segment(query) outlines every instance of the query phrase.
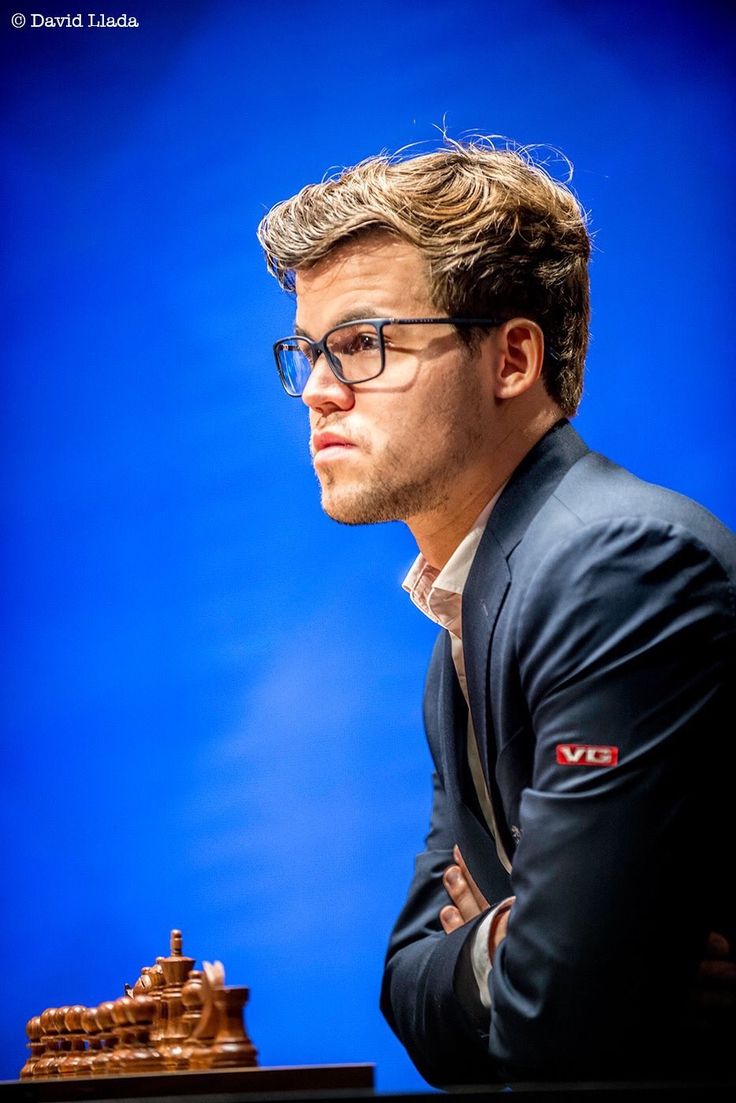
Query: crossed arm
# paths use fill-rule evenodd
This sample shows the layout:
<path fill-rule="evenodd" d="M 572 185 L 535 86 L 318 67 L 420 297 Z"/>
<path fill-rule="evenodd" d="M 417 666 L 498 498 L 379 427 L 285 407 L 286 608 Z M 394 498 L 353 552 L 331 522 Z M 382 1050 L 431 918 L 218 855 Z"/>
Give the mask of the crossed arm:
<path fill-rule="evenodd" d="M 725 936 L 714 931 L 709 934 L 703 957 L 698 970 L 698 983 L 695 993 L 695 999 L 700 1006 L 707 1009 L 721 1009 L 725 1012 L 736 1010 L 736 961 L 733 956 L 733 948 Z M 485 912 L 491 907 L 470 873 L 459 849 L 456 845 L 453 850 L 454 863 L 445 870 L 443 882 L 452 903 L 444 906 L 439 913 L 440 922 L 446 934 L 459 929 Z M 488 956 L 492 963 L 497 948 L 506 935 L 511 908 L 503 911 L 496 926 L 491 931 L 488 946 Z M 656 946 L 652 946 L 652 952 L 656 954 Z M 512 907 L 514 898 L 510 900 Z"/>

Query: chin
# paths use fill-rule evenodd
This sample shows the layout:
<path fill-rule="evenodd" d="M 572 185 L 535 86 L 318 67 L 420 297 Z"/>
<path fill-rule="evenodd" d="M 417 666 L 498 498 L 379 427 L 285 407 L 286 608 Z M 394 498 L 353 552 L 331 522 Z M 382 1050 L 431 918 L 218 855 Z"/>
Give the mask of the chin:
<path fill-rule="evenodd" d="M 323 487 L 321 501 L 323 511 L 334 521 L 347 525 L 363 525 L 387 522 L 401 519 L 385 500 L 370 492 L 365 493 L 355 492 L 336 493 Z"/>
<path fill-rule="evenodd" d="M 348 525 L 363 525 L 404 521 L 435 508 L 446 500 L 446 496 L 437 493 L 437 488 L 429 488 L 423 483 L 391 484 L 387 481 L 376 481 L 369 487 L 345 487 L 339 490 L 334 484 L 322 486 L 321 504 L 324 512 L 337 522 Z"/>
<path fill-rule="evenodd" d="M 377 523 L 390 519 L 368 511 L 354 503 L 349 503 L 327 499 L 323 495 L 322 508 L 326 515 L 338 523 L 349 525 L 363 525 Z"/>

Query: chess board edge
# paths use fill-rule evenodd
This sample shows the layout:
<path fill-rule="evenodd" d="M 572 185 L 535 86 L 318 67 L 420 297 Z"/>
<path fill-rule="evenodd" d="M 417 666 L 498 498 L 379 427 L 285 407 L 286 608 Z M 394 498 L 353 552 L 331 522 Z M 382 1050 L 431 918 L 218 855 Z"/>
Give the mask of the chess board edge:
<path fill-rule="evenodd" d="M 225 1069 L 162 1071 L 145 1074 L 122 1074 L 100 1077 L 29 1079 L 0 1082 L 0 1094 L 5 1101 L 22 1100 L 28 1103 L 54 1103 L 63 1101 L 116 1099 L 163 1096 L 293 1092 L 304 1093 L 327 1091 L 374 1091 L 375 1065 L 371 1063 L 347 1063 L 343 1064 L 284 1066 L 255 1066 Z"/>

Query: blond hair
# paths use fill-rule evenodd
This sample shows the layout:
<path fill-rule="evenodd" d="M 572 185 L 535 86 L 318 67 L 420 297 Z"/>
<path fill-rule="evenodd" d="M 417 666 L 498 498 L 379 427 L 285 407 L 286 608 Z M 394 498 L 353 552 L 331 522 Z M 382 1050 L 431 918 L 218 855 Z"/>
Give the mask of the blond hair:
<path fill-rule="evenodd" d="M 509 318 L 523 314 L 540 324 L 548 350 L 542 371 L 546 390 L 567 416 L 575 414 L 580 400 L 589 324 L 589 265 L 590 243 L 585 212 L 568 186 L 557 181 L 523 149 L 495 148 L 488 138 L 459 143 L 445 139 L 445 146 L 427 154 L 374 156 L 275 205 L 262 220 L 257 232 L 270 270 L 285 289 L 293 293 L 295 272 L 311 267 L 347 241 L 367 232 L 382 231 L 397 235 L 415 246 L 426 258 L 430 293 L 436 307 L 451 316 Z"/>

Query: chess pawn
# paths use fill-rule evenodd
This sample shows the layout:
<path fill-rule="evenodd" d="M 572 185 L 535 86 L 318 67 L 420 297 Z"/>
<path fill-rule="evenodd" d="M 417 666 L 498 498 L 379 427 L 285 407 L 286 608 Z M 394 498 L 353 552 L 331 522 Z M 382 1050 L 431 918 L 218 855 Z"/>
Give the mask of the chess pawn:
<path fill-rule="evenodd" d="M 85 1040 L 82 1031 L 81 1021 L 85 1008 L 80 1005 L 75 1005 L 66 1009 L 63 1022 L 64 1028 L 64 1035 L 67 1041 L 66 1051 L 60 1059 L 59 1064 L 59 1075 L 66 1077 L 78 1076 L 80 1072 L 80 1064 L 84 1067 Z"/>
<path fill-rule="evenodd" d="M 246 1032 L 243 1013 L 244 1006 L 248 999 L 250 989 L 240 986 L 228 986 L 216 990 L 214 996 L 219 1022 L 218 1030 L 211 1048 L 211 1059 L 209 1067 L 216 1068 L 249 1067 L 257 1065 L 257 1052 Z"/>
<path fill-rule="evenodd" d="M 61 1008 L 57 1008 L 54 1018 L 56 1030 L 55 1029 L 56 1039 L 54 1048 L 55 1050 L 55 1060 L 52 1070 L 52 1075 L 61 1075 L 61 1069 L 66 1056 L 70 1048 L 70 1044 L 66 1026 L 66 1015 L 70 1008 L 67 1004 Z"/>
<path fill-rule="evenodd" d="M 161 1055 L 150 1043 L 150 1033 L 156 1011 L 156 1001 L 149 995 L 138 994 L 133 997 L 128 1013 L 132 1024 L 128 1055 L 125 1072 L 146 1073 L 162 1070 L 164 1066 Z"/>
<path fill-rule="evenodd" d="M 166 983 L 161 992 L 161 1033 L 155 1043 L 163 1059 L 165 1070 L 185 1069 L 187 1063 L 182 1051 L 182 1044 L 187 1039 L 183 1023 L 182 989 L 194 964 L 194 959 L 184 956 L 182 952 L 182 932 L 176 929 L 171 931 L 170 942 L 170 956 L 159 959 Z"/>
<path fill-rule="evenodd" d="M 45 1078 L 54 1074 L 51 1069 L 55 1068 L 56 1058 L 56 1044 L 57 1040 L 56 1027 L 56 1008 L 46 1008 L 40 1016 L 41 1038 L 42 1052 L 33 1070 L 33 1078 Z"/>
<path fill-rule="evenodd" d="M 95 1008 L 84 1008 L 81 1018 L 81 1027 L 86 1044 L 86 1048 L 78 1066 L 78 1076 L 92 1076 L 93 1065 L 95 1058 L 100 1051 L 102 1044 L 100 1037 L 100 1029 Z"/>
<path fill-rule="evenodd" d="M 95 1017 L 98 1025 L 97 1044 L 97 1051 L 91 1062 L 91 1072 L 94 1077 L 107 1075 L 110 1070 L 109 1066 L 114 1050 L 116 1042 L 113 1019 L 113 1001 L 103 1001 L 95 1010 Z"/>
<path fill-rule="evenodd" d="M 132 998 L 125 994 L 112 1002 L 112 1028 L 115 1039 L 115 1044 L 109 1058 L 108 1067 L 108 1072 L 113 1075 L 126 1072 L 130 1053 L 131 1029 L 130 1031 L 131 1018 L 129 1014 Z"/>
<path fill-rule="evenodd" d="M 70 1008 L 69 1006 L 65 1006 L 55 1009 L 53 1016 L 55 1040 L 52 1049 L 52 1056 L 47 1069 L 47 1076 L 59 1076 L 67 1053 L 69 1049 L 69 1040 L 65 1023 L 66 1015 Z"/>
<path fill-rule="evenodd" d="M 30 1052 L 28 1057 L 19 1074 L 20 1079 L 31 1079 L 34 1075 L 34 1069 L 41 1057 L 45 1051 L 45 1046 L 41 1024 L 41 1015 L 31 1018 L 26 1025 L 26 1033 L 29 1040 L 28 1045 Z"/>

